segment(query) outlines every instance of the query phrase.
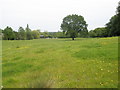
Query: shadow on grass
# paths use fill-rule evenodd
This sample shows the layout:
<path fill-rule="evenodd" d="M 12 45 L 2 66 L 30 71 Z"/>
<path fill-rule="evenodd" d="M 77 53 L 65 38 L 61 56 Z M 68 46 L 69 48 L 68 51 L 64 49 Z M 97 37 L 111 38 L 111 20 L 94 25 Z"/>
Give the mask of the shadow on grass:
<path fill-rule="evenodd" d="M 70 38 L 63 38 L 59 40 L 62 41 L 79 41 L 88 39 L 90 38 L 76 38 L 73 40 Z"/>

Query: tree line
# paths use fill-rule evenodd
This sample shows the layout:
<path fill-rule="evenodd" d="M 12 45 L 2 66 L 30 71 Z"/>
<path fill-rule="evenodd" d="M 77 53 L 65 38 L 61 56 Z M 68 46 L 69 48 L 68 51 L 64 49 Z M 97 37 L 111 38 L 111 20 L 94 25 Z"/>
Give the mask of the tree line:
<path fill-rule="evenodd" d="M 116 13 L 116 15 L 112 16 L 108 23 L 104 26 L 106 27 L 96 28 L 95 30 L 91 30 L 89 33 L 89 36 L 92 37 L 107 37 L 116 36 L 120 36 L 120 3 L 119 1 Z"/>
<path fill-rule="evenodd" d="M 27 26 L 25 29 L 23 27 L 19 27 L 18 31 L 14 31 L 11 27 L 7 26 L 4 30 L 0 29 L 0 40 L 2 38 L 4 40 L 29 40 L 43 38 L 64 38 L 68 37 L 64 35 L 61 31 L 55 32 L 48 32 L 46 31 L 42 32 L 39 30 L 32 30 L 30 29 L 28 23 Z"/>
<path fill-rule="evenodd" d="M 13 31 L 13 29 L 12 28 L 8 26 L 3 30 L 1 30 L 3 35 L 2 34 L 2 39 L 5 40 L 25 40 L 38 39 L 40 34 L 40 31 L 38 30 L 33 30 L 33 31 L 30 29 L 28 23 L 27 26 L 25 29 L 23 27 L 19 27 L 18 32 L 17 31 Z"/>
<path fill-rule="evenodd" d="M 120 36 L 120 18 L 119 20 L 120 16 L 120 14 L 118 18 L 118 15 L 113 15 L 115 16 L 111 17 L 110 21 L 107 23 L 105 27 L 96 28 L 96 29 L 89 31 L 89 37 L 109 37 L 116 36 Z"/>
<path fill-rule="evenodd" d="M 86 21 L 85 21 L 83 16 L 74 14 L 66 16 L 63 20 L 61 26 L 61 28 L 64 34 L 65 33 L 67 35 L 69 35 L 72 39 L 73 41 L 74 39 L 75 38 L 79 36 L 82 37 L 107 37 L 116 36 L 120 36 L 120 3 L 119 1 L 116 13 L 116 15 L 112 16 L 110 20 L 105 26 L 106 27 L 100 27 L 95 29 L 88 32 L 87 27 L 88 25 L 86 23 Z"/>
<path fill-rule="evenodd" d="M 73 41 L 75 39 L 73 38 L 80 37 L 107 37 L 116 36 L 120 36 L 120 3 L 119 1 L 118 6 L 116 11 L 116 15 L 112 16 L 110 20 L 105 26 L 106 27 L 100 27 L 90 31 L 88 31 L 87 27 L 88 25 L 85 20 L 83 16 L 74 14 L 70 15 L 67 16 L 63 18 L 63 20 L 61 24 L 61 31 L 55 32 L 50 32 L 44 31 L 46 32 L 40 32 L 40 30 L 32 30 L 30 29 L 28 23 L 27 26 L 25 29 L 21 27 L 20 26 L 17 33 L 17 31 L 13 31 L 13 29 L 12 28 L 7 26 L 4 30 L 1 30 L 0 28 L 0 32 L 2 32 L 2 38 L 5 40 L 28 40 L 42 38 L 72 38 Z M 0 35 L 1 37 L 1 33 Z"/>

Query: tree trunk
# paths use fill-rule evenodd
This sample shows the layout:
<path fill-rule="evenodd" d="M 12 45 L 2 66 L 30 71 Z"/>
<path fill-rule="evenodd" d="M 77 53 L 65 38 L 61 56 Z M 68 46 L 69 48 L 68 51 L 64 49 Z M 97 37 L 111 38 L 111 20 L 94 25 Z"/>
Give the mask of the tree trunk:
<path fill-rule="evenodd" d="M 71 39 L 74 40 L 74 38 Z"/>

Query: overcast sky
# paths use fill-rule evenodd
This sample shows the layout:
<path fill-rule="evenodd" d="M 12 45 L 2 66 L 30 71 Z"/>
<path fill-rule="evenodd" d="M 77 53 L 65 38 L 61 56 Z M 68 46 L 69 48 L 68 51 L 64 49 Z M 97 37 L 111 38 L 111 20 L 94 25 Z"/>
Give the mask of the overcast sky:
<path fill-rule="evenodd" d="M 60 30 L 60 26 L 63 18 L 68 15 L 71 14 L 75 14 L 82 15 L 86 21 L 88 25 L 88 29 L 90 30 L 94 29 L 98 27 L 104 27 L 104 26 L 109 20 L 113 15 L 115 15 L 116 8 L 118 5 L 118 1 L 120 0 L 0 0 L 0 28 L 4 29 L 6 26 L 10 26 L 15 30 L 17 31 L 20 25 L 21 26 L 24 28 L 26 27 L 26 24 L 29 24 L 29 26 L 32 30 L 36 29 L 40 29 L 42 31 L 46 30 L 52 32 L 50 31 L 54 32 Z"/>

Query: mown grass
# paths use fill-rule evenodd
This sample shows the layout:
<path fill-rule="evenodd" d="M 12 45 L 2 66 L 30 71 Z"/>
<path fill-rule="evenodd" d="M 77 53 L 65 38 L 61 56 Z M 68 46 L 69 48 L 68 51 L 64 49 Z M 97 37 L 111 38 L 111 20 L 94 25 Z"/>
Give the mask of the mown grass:
<path fill-rule="evenodd" d="M 118 37 L 113 37 L 109 38 L 78 38 L 73 41 L 70 39 L 47 39 L 29 40 L 25 40 L 3 41 L 3 48 L 2 55 L 3 59 L 2 63 L 3 69 L 3 86 L 9 88 L 117 88 L 118 84 Z"/>

